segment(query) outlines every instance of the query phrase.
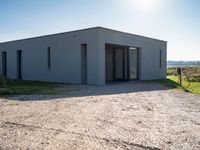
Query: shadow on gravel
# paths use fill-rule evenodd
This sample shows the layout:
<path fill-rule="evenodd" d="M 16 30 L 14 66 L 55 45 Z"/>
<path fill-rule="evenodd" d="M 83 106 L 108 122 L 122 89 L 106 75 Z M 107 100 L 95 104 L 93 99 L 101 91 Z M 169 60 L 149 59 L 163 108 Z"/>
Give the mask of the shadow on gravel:
<path fill-rule="evenodd" d="M 127 82 L 115 82 L 109 83 L 105 85 L 100 86 L 84 85 L 66 85 L 67 87 L 71 86 L 70 88 L 74 90 L 67 91 L 62 94 L 48 95 L 42 94 L 22 95 L 17 95 L 6 97 L 7 100 L 28 101 L 33 101 L 50 100 L 66 98 L 74 97 L 95 96 L 107 95 L 122 94 L 137 92 L 153 91 L 164 90 L 168 90 L 173 88 L 174 87 L 165 86 L 161 83 L 155 82 L 148 82 L 134 81 L 131 81 Z M 65 90 L 65 86 L 64 86 L 59 89 L 62 89 L 64 92 Z"/>

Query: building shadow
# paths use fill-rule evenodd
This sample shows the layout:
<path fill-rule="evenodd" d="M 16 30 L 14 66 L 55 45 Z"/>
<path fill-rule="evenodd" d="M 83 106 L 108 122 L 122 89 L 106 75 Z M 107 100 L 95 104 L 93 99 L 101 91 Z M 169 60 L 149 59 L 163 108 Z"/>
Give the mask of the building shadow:
<path fill-rule="evenodd" d="M 26 101 L 34 101 L 53 100 L 66 98 L 77 97 L 98 96 L 108 95 L 123 94 L 136 93 L 157 91 L 168 90 L 174 88 L 169 86 L 165 86 L 162 84 L 157 82 L 149 81 L 141 82 L 143 81 L 127 81 L 125 82 L 112 82 L 105 85 L 100 86 L 86 85 L 63 85 L 58 89 L 63 90 L 62 94 L 57 94 L 51 95 L 45 94 L 41 94 L 21 95 L 15 95 L 6 97 L 7 100 Z"/>

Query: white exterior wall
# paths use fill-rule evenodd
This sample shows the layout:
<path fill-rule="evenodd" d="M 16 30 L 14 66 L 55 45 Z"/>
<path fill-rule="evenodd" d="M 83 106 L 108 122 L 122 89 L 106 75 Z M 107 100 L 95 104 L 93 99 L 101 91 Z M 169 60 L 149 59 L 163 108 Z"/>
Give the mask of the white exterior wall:
<path fill-rule="evenodd" d="M 0 44 L 0 63 L 2 63 L 2 51 L 7 51 L 7 74 L 8 78 L 15 79 L 17 78 L 17 50 L 22 50 L 22 74 L 23 80 L 53 81 L 54 82 L 77 83 L 81 83 L 81 52 L 81 44 L 87 43 L 87 52 L 88 80 L 88 84 L 99 84 L 98 69 L 98 33 L 96 29 L 89 30 L 83 30 L 75 32 L 71 32 L 67 33 L 41 37 L 5 43 Z M 47 66 L 47 48 L 51 46 L 51 69 L 49 70 Z M 0 65 L 0 72 L 2 72 L 2 65 Z"/>
<path fill-rule="evenodd" d="M 166 69 L 167 49 L 167 42 L 159 40 L 144 37 L 135 35 L 107 29 L 101 28 L 99 29 L 100 41 L 100 46 L 101 50 L 100 51 L 102 56 L 103 56 L 105 52 L 104 47 L 105 43 L 116 45 L 129 46 L 137 47 L 140 48 L 139 73 L 139 79 L 142 80 L 166 79 Z M 105 80 L 105 76 L 103 76 L 104 73 L 105 75 L 105 70 L 102 66 L 101 70 L 102 74 L 102 78 L 101 80 L 103 81 Z M 101 64 L 105 66 L 105 57 L 101 57 Z M 162 60 L 161 65 L 162 67 L 160 69 L 160 49 L 162 52 Z"/>
<path fill-rule="evenodd" d="M 58 34 L 28 39 L 15 41 L 12 42 L 0 43 L 0 73 L 2 73 L 2 51 L 7 51 L 7 74 L 8 78 L 15 79 L 17 78 L 17 50 L 22 50 L 22 74 L 23 80 L 27 80 L 50 81 L 55 82 L 74 83 L 81 84 L 81 44 L 87 44 L 87 84 L 105 84 L 105 43 L 120 45 L 140 47 L 142 52 L 141 53 L 141 66 L 140 79 L 143 80 L 160 79 L 166 77 L 166 42 L 161 41 L 134 35 L 123 33 L 98 27 L 94 28 Z M 51 46 L 51 68 L 49 71 L 47 64 L 47 48 Z M 162 67 L 160 70 L 159 63 L 159 54 L 160 48 L 162 51 Z"/>

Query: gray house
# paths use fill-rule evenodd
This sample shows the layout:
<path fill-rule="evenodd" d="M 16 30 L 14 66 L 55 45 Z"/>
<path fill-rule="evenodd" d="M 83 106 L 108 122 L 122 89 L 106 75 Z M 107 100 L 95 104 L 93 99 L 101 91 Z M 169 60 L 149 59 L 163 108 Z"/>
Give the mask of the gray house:
<path fill-rule="evenodd" d="M 164 79 L 166 76 L 166 64 L 167 42 L 165 41 L 155 39 L 117 31 L 100 27 L 92 28 L 68 32 L 19 40 L 8 42 L 0 43 L 0 73 L 11 79 L 18 79 L 29 80 L 58 82 L 84 84 L 92 84 L 101 85 L 107 82 L 117 80 L 141 80 Z"/>

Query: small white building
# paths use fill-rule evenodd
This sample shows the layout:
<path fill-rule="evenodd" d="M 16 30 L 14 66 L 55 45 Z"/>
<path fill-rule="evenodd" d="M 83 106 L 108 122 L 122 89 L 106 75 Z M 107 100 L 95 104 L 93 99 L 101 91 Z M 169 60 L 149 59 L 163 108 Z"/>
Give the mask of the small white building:
<path fill-rule="evenodd" d="M 69 83 L 82 84 L 89 84 L 102 85 L 109 81 L 120 80 L 145 80 L 162 79 L 166 78 L 166 65 L 167 45 L 166 41 L 159 40 L 142 36 L 126 33 L 105 28 L 99 27 L 92 28 L 68 32 L 31 38 L 26 39 L 0 43 L 0 73 L 11 79 L 19 79 L 28 80 L 45 81 Z"/>

